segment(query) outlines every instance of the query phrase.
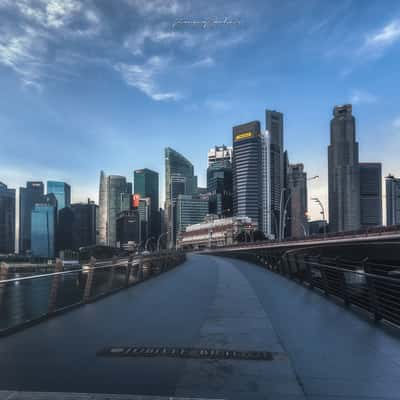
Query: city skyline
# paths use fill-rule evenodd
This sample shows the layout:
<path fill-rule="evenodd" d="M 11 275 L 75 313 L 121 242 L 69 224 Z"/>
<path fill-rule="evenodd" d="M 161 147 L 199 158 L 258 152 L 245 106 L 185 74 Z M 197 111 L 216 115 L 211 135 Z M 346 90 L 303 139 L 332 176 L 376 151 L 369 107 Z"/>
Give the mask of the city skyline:
<path fill-rule="evenodd" d="M 400 7 L 396 1 L 388 1 L 385 8 L 376 0 L 365 5 L 345 0 L 330 4 L 307 3 L 301 8 L 287 2 L 253 2 L 254 8 L 238 0 L 209 10 L 210 14 L 229 18 L 238 24 L 211 26 L 201 29 L 173 25 L 176 21 L 187 16 L 206 18 L 203 10 L 184 1 L 166 1 L 161 8 L 158 1 L 121 3 L 119 14 L 113 8 L 71 0 L 71 7 L 46 9 L 38 1 L 36 7 L 23 0 L 0 2 L 1 33 L 0 54 L 1 83 L 4 94 L 0 109 L 0 131 L 4 132 L 0 161 L 1 178 L 11 189 L 23 186 L 27 180 L 58 180 L 69 183 L 73 187 L 72 202 L 85 201 L 88 196 L 97 201 L 98 172 L 103 169 L 111 173 L 130 177 L 133 170 L 144 167 L 157 171 L 160 176 L 160 200 L 164 201 L 162 155 L 164 147 L 170 146 L 185 155 L 195 165 L 201 187 L 206 183 L 207 150 L 217 144 L 230 144 L 231 127 L 247 121 L 262 119 L 262 110 L 266 108 L 280 110 L 285 116 L 285 144 L 292 163 L 303 163 L 309 176 L 320 174 L 320 181 L 312 183 L 311 193 L 327 203 L 327 174 L 326 147 L 329 141 L 328 124 L 332 106 L 351 102 L 358 123 L 357 134 L 360 145 L 360 160 L 384 161 L 382 174 L 400 176 L 400 168 L 396 160 L 400 129 L 399 93 L 395 86 L 400 35 Z M 318 209 L 310 203 L 311 215 L 318 216 Z M 380 146 L 375 146 L 377 136 L 386 138 Z M 160 157 L 149 157 L 147 149 Z M 72 100 L 80 97 L 79 106 Z"/>

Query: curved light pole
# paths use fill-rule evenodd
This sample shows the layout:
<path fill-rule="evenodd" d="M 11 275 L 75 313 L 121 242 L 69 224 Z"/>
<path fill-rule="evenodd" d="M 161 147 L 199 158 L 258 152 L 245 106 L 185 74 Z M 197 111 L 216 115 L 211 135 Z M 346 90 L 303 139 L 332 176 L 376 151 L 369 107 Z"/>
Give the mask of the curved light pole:
<path fill-rule="evenodd" d="M 165 232 L 161 234 L 160 234 L 157 240 L 157 251 L 159 254 L 160 250 L 160 242 L 162 237 L 167 235 L 169 233 Z"/>
<path fill-rule="evenodd" d="M 315 202 L 315 203 L 319 205 L 321 209 L 321 213 L 323 218 L 324 224 L 323 223 L 324 233 L 324 239 L 326 235 L 326 225 L 325 210 L 323 205 L 319 198 L 315 197 L 314 197 L 310 199 Z"/>
<path fill-rule="evenodd" d="M 156 239 L 152 236 L 148 238 L 147 239 L 144 246 L 144 250 L 147 251 L 148 251 L 148 246 L 151 240 L 155 240 Z"/>
<path fill-rule="evenodd" d="M 280 208 L 280 220 L 279 237 L 279 241 L 283 240 L 284 228 L 285 230 L 286 224 L 286 217 L 287 209 L 288 205 L 293 193 L 293 191 L 290 191 L 288 198 L 287 197 L 283 210 L 283 214 L 282 212 L 282 208 Z M 319 174 L 314 176 L 306 179 L 306 182 L 317 179 L 319 179 Z M 281 202 L 282 200 L 283 194 L 286 190 L 286 188 L 282 188 L 281 193 Z M 298 182 L 301 180 L 296 180 L 291 183 L 294 183 Z"/>

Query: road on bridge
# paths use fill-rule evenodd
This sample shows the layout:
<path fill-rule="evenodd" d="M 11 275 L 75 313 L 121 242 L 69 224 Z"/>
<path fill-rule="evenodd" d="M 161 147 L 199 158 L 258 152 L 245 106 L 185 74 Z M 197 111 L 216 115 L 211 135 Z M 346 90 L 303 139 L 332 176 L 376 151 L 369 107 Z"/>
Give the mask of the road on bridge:
<path fill-rule="evenodd" d="M 400 338 L 396 332 L 375 324 L 347 309 L 279 275 L 243 261 L 202 255 L 190 255 L 184 264 L 169 272 L 94 303 L 82 307 L 0 340 L 0 390 L 4 398 L 10 395 L 9 391 L 29 391 L 134 394 L 187 397 L 243 399 L 400 399 Z M 219 360 L 170 358 L 100 357 L 95 354 L 105 346 L 167 346 L 269 351 L 279 355 L 271 360 Z"/>

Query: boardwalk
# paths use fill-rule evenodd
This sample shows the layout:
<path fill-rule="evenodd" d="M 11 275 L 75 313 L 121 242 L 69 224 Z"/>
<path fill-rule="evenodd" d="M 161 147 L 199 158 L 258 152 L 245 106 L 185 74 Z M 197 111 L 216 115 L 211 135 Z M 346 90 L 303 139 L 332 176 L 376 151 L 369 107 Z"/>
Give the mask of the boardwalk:
<path fill-rule="evenodd" d="M 203 398 L 255 399 L 370 399 L 400 399 L 400 336 L 367 320 L 325 298 L 278 275 L 242 261 L 208 256 L 190 256 L 185 264 L 165 274 L 109 297 L 0 340 L 0 391 L 28 391 L 135 394 Z M 277 356 L 266 361 L 230 360 L 208 360 L 169 358 L 100 357 L 95 354 L 105 346 L 167 346 L 269 351 Z M 0 392 L 0 398 L 18 398 L 8 392 Z"/>

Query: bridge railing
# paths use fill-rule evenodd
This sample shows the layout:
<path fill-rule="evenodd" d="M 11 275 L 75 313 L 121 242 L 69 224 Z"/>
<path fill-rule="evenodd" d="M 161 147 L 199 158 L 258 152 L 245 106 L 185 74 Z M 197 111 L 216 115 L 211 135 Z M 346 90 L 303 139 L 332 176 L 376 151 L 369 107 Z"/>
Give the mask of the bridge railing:
<path fill-rule="evenodd" d="M 56 263 L 56 271 L 52 273 L 40 274 L 32 276 L 14 276 L 3 263 L 0 269 L 0 336 L 6 335 L 33 324 L 76 307 L 96 300 L 104 296 L 148 279 L 154 276 L 167 271 L 179 264 L 185 259 L 185 254 L 173 252 L 149 255 L 126 259 L 115 259 L 105 262 L 97 262 L 93 257 L 88 264 L 83 264 L 79 269 L 63 271 L 62 261 L 58 259 Z"/>
<path fill-rule="evenodd" d="M 370 313 L 376 321 L 384 319 L 400 327 L 400 278 L 368 272 L 372 269 L 366 258 L 361 262 L 354 262 L 338 259 L 322 259 L 317 256 L 310 256 L 293 253 L 282 257 L 278 257 L 274 259 L 257 256 L 258 260 L 268 268 L 306 285 L 311 289 L 316 288 L 324 292 L 326 296 L 332 296 L 342 301 L 347 306 L 354 306 Z"/>

